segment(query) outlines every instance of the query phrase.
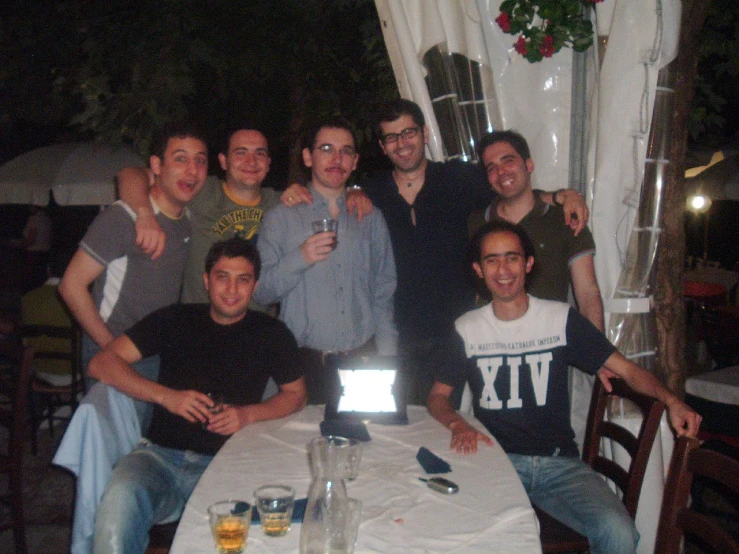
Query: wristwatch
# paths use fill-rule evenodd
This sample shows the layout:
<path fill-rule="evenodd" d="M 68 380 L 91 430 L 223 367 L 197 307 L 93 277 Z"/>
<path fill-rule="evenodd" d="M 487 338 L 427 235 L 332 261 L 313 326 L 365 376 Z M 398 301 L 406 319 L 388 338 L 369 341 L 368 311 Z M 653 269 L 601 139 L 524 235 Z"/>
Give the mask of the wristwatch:
<path fill-rule="evenodd" d="M 562 207 L 564 206 L 563 202 L 558 202 L 557 199 L 557 195 L 561 192 L 563 192 L 567 189 L 559 189 L 553 193 L 552 200 L 554 205 L 557 206 Z"/>
<path fill-rule="evenodd" d="M 363 190 L 361 186 L 357 184 L 353 184 L 353 185 L 347 187 L 347 192 L 350 191 L 361 191 Z"/>

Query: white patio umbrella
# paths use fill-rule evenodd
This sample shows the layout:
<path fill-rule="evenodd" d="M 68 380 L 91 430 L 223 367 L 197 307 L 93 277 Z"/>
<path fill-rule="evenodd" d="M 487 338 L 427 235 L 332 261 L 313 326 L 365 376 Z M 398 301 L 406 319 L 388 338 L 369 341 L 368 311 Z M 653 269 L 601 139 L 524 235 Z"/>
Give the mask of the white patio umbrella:
<path fill-rule="evenodd" d="M 114 178 L 117 171 L 124 167 L 145 165 L 144 159 L 127 146 L 114 147 L 107 144 L 88 142 L 58 144 L 39 148 L 21 155 L 0 166 L 0 204 L 31 204 L 45 207 L 49 201 L 49 191 L 51 191 L 57 204 L 64 206 L 69 205 L 106 205 L 115 202 Z"/>

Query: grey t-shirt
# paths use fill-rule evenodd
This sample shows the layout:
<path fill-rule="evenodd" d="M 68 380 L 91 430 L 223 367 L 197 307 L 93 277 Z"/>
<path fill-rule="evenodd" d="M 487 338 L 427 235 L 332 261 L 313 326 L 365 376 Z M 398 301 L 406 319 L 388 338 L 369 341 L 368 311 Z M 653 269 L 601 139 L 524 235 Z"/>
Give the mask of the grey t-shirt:
<path fill-rule="evenodd" d="M 80 247 L 95 260 L 104 266 L 104 270 L 93 283 L 93 298 L 101 316 L 112 334 L 117 337 L 148 314 L 162 307 L 177 303 L 180 293 L 183 273 L 190 243 L 191 225 L 186 212 L 178 219 L 169 218 L 152 202 L 157 221 L 167 236 L 166 246 L 161 256 L 154 261 L 135 244 L 135 214 L 131 208 L 119 200 L 96 217 L 80 243 Z"/>

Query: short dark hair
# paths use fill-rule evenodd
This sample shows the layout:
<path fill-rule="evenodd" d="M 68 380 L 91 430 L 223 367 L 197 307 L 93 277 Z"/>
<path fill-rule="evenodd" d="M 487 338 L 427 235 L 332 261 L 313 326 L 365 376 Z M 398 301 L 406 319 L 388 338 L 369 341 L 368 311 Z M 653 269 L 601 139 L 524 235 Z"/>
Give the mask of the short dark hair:
<path fill-rule="evenodd" d="M 338 129 L 342 129 L 348 131 L 351 135 L 356 149 L 357 143 L 357 139 L 355 130 L 352 124 L 347 119 L 342 116 L 334 116 L 321 121 L 311 126 L 303 136 L 303 148 L 307 148 L 309 150 L 313 150 L 317 136 L 321 130 L 325 128 Z"/>
<path fill-rule="evenodd" d="M 422 128 L 425 124 L 425 118 L 423 112 L 417 103 L 403 98 L 391 101 L 383 105 L 376 114 L 375 132 L 379 139 L 382 134 L 381 124 L 395 121 L 405 115 L 409 115 L 417 126 Z"/>
<path fill-rule="evenodd" d="M 255 281 L 259 279 L 261 270 L 261 259 L 258 251 L 254 244 L 250 241 L 234 237 L 227 240 L 214 243 L 211 247 L 206 257 L 205 266 L 205 272 L 209 274 L 214 265 L 223 257 L 230 258 L 243 257 L 253 265 Z"/>
<path fill-rule="evenodd" d="M 481 255 L 482 244 L 487 235 L 508 232 L 514 234 L 519 238 L 526 259 L 535 255 L 534 246 L 523 227 L 503 220 L 496 219 L 487 223 L 476 232 L 472 239 L 470 247 L 470 260 L 478 263 L 482 262 Z"/>
<path fill-rule="evenodd" d="M 261 130 L 254 126 L 248 123 L 232 127 L 228 129 L 221 139 L 219 153 L 223 154 L 227 157 L 229 150 L 231 141 L 234 135 L 240 131 L 253 131 L 262 134 L 266 139 L 266 135 Z"/>
<path fill-rule="evenodd" d="M 477 148 L 478 159 L 482 162 L 484 152 L 486 148 L 498 142 L 507 142 L 519 154 L 524 161 L 531 158 L 530 150 L 526 139 L 519 133 L 514 130 L 503 130 L 490 132 L 486 134 L 479 140 Z"/>
<path fill-rule="evenodd" d="M 173 122 L 165 125 L 158 130 L 152 142 L 150 150 L 150 154 L 163 160 L 168 143 L 171 138 L 193 138 L 202 141 L 207 146 L 206 135 L 196 123 L 192 122 Z"/>

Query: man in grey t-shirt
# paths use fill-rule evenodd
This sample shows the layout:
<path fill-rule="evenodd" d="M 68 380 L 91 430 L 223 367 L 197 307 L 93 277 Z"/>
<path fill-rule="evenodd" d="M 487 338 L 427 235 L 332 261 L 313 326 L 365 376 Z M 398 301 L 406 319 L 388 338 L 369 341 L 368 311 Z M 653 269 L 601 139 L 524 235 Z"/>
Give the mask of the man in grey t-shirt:
<path fill-rule="evenodd" d="M 207 146 L 196 131 L 186 126 L 174 126 L 165 130 L 153 149 L 150 166 L 155 179 L 148 201 L 159 222 L 171 232 L 172 239 L 158 259 L 153 260 L 139 251 L 135 243 L 135 214 L 131 207 L 121 201 L 108 208 L 97 217 L 81 242 L 60 283 L 59 292 L 96 349 L 104 347 L 131 325 L 158 308 L 177 302 L 181 286 L 181 278 L 189 248 L 190 226 L 185 207 L 201 189 L 207 174 Z M 88 289 L 93 284 L 93 294 Z"/>

